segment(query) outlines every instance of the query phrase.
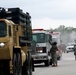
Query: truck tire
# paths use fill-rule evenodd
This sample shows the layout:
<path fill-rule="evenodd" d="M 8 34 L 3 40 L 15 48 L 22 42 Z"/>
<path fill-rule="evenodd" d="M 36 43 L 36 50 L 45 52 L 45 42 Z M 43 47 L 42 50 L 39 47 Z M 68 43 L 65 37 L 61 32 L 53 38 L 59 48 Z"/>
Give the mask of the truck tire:
<path fill-rule="evenodd" d="M 57 60 L 60 60 L 61 57 L 59 56 L 58 55 Z"/>
<path fill-rule="evenodd" d="M 45 66 L 49 66 L 49 60 L 46 60 L 45 62 Z"/>
<path fill-rule="evenodd" d="M 35 71 L 34 66 L 34 59 L 32 57 L 32 71 Z"/>
<path fill-rule="evenodd" d="M 22 63 L 21 54 L 19 52 L 17 53 L 14 52 L 13 57 L 13 75 L 22 75 Z"/>
<path fill-rule="evenodd" d="M 32 75 L 32 64 L 31 60 L 32 60 L 30 57 L 29 52 L 27 55 L 27 58 L 23 65 L 22 70 L 22 75 Z"/>
<path fill-rule="evenodd" d="M 9 60 L 3 60 L 1 61 L 0 62 L 0 75 L 10 75 L 10 71 L 9 64 Z"/>
<path fill-rule="evenodd" d="M 52 59 L 50 59 L 50 65 L 52 65 Z"/>

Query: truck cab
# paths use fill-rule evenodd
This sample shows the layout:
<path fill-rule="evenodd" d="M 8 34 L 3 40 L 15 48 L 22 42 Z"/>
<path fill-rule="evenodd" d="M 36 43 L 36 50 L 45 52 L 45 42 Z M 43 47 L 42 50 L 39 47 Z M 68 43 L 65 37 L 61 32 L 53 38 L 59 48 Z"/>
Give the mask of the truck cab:
<path fill-rule="evenodd" d="M 51 42 L 51 38 L 53 38 L 48 34 L 50 33 L 43 29 L 33 29 L 32 34 L 32 39 L 34 44 L 36 48 L 35 47 L 33 51 L 32 49 L 32 56 L 34 60 L 34 63 L 43 63 L 46 65 L 44 66 L 49 66 L 50 64 L 51 62 L 52 64 L 50 53 L 49 52 L 51 47 L 51 43 L 49 42 Z"/>

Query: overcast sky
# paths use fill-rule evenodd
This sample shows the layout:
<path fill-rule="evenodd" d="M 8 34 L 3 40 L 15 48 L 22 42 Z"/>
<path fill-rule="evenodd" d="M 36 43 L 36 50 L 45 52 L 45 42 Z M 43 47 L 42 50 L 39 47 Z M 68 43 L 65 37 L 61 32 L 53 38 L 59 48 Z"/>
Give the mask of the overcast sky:
<path fill-rule="evenodd" d="M 75 27 L 76 29 L 76 0 L 0 0 L 0 7 L 8 8 L 13 7 L 21 7 L 19 8 L 23 9 L 24 12 L 29 12 L 31 16 L 32 24 L 32 28 L 42 28 L 47 29 L 54 28 L 52 29 L 59 27 L 61 25 L 65 25 L 66 27 L 68 26 Z"/>

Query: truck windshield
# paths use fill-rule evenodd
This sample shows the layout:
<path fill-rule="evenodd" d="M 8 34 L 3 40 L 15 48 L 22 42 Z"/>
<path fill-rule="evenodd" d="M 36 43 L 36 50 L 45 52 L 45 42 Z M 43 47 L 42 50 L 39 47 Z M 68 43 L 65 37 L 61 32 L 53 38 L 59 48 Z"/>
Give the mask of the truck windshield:
<path fill-rule="evenodd" d="M 0 21 L 0 37 L 5 37 L 6 35 L 6 23 L 4 21 Z"/>
<path fill-rule="evenodd" d="M 43 33 L 35 33 L 32 35 L 32 39 L 37 43 L 44 43 L 46 41 L 45 38 L 45 34 Z"/>

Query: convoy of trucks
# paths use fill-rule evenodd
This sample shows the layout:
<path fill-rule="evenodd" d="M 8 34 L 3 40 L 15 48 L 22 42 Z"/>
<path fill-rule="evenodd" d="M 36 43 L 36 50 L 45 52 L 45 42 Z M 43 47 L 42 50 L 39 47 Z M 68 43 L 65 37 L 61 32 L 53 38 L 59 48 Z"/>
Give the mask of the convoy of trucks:
<path fill-rule="evenodd" d="M 8 8 L 7 10 L 4 8 L 0 8 L 0 75 L 7 75 L 5 74 L 10 75 L 10 74 L 15 75 L 32 75 L 32 73 L 34 70 L 34 64 L 37 63 L 44 63 L 46 67 L 47 66 L 48 66 L 52 64 L 52 59 L 50 53 L 51 44 L 53 41 L 57 41 L 59 47 L 60 43 L 60 38 L 59 33 L 50 33 L 50 32 L 43 29 L 32 29 L 31 22 L 31 17 L 29 13 L 28 12 L 24 13 L 22 9 L 18 8 Z M 61 56 L 58 57 L 61 58 Z"/>
<path fill-rule="evenodd" d="M 34 49 L 32 51 L 32 56 L 35 64 L 36 63 L 44 63 L 45 65 L 46 66 L 50 66 L 48 65 L 52 64 L 52 59 L 50 53 L 49 54 L 51 46 L 52 38 L 48 31 L 47 31 L 43 29 L 33 29 L 32 32 L 32 40 L 34 45 L 35 43 Z M 36 49 L 35 47 L 36 45 Z"/>
<path fill-rule="evenodd" d="M 31 19 L 30 21 L 31 17 L 30 15 L 28 12 L 24 13 L 22 9 L 18 8 L 8 8 L 7 10 L 3 8 L 0 8 L 0 75 L 11 75 L 9 74 L 18 75 L 32 75 L 32 71 L 34 71 L 34 68 L 33 59 L 31 55 L 31 50 L 32 52 L 31 46 L 32 36 L 32 32 Z"/>

